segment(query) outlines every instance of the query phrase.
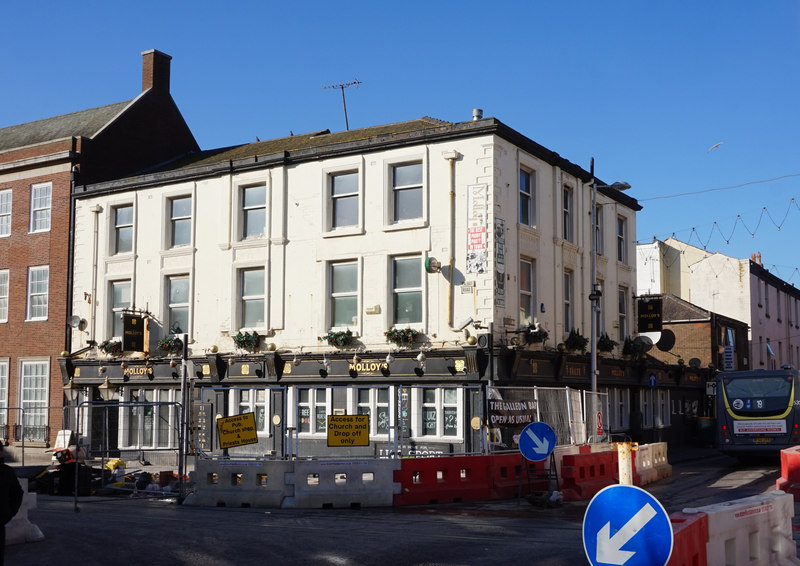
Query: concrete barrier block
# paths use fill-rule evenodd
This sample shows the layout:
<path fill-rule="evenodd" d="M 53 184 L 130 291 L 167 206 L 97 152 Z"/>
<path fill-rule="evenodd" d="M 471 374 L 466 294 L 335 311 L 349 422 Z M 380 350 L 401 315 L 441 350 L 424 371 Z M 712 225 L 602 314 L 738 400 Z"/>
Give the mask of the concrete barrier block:
<path fill-rule="evenodd" d="M 708 516 L 708 530 L 707 557 L 709 566 L 757 566 L 780 565 L 800 565 L 796 552 L 796 546 L 792 536 L 791 524 L 794 513 L 794 501 L 792 496 L 780 491 L 775 491 L 767 494 L 696 508 L 685 512 L 702 512 Z"/>
<path fill-rule="evenodd" d="M 311 508 L 351 508 L 392 506 L 395 491 L 394 472 L 400 469 L 401 459 L 368 460 L 298 460 L 294 462 L 294 495 L 284 501 L 284 507 Z"/>
<path fill-rule="evenodd" d="M 194 481 L 194 492 L 185 500 L 184 504 L 202 506 L 280 508 L 285 500 L 293 495 L 293 485 L 286 483 L 286 476 L 293 468 L 293 462 L 287 461 L 258 460 L 254 461 L 240 461 L 205 459 L 199 459 L 195 462 Z"/>

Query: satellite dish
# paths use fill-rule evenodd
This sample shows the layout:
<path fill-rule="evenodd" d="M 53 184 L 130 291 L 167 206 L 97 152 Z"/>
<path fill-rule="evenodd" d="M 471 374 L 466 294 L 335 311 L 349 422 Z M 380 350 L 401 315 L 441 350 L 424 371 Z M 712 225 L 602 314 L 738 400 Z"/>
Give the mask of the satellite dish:
<path fill-rule="evenodd" d="M 653 341 L 649 337 L 640 335 L 634 338 L 632 342 L 635 350 L 640 352 L 645 353 L 651 350 L 653 345 Z"/>
<path fill-rule="evenodd" d="M 76 328 L 80 325 L 81 321 L 81 317 L 77 315 L 73 315 L 68 318 L 68 323 L 72 328 Z"/>
<path fill-rule="evenodd" d="M 697 358 L 691 358 L 688 363 L 690 367 L 694 369 L 698 369 L 699 368 L 701 364 L 701 360 Z"/>
<path fill-rule="evenodd" d="M 661 336 L 656 345 L 658 349 L 665 352 L 671 350 L 675 346 L 676 338 L 674 332 L 668 329 L 662 329 Z"/>

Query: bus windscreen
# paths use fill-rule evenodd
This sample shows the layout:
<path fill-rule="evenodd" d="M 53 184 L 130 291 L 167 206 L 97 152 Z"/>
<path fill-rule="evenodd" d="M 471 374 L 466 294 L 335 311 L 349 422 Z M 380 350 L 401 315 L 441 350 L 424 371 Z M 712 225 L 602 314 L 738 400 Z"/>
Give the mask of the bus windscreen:
<path fill-rule="evenodd" d="M 722 382 L 730 411 L 739 416 L 764 416 L 780 414 L 786 412 L 791 403 L 792 385 L 792 375 L 782 375 L 734 377 L 729 374 L 723 377 Z"/>

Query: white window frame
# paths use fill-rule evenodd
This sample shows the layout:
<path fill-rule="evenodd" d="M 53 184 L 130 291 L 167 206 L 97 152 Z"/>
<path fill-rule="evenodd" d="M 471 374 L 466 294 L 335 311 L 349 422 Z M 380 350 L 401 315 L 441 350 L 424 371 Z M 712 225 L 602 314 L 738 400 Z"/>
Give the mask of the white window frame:
<path fill-rule="evenodd" d="M 125 403 L 138 405 L 120 408 L 120 431 L 118 439 L 121 449 L 170 449 L 178 447 L 178 439 L 180 411 L 176 401 L 179 390 L 175 388 L 130 386 L 124 388 L 122 395 Z M 146 431 L 143 408 L 149 404 L 153 404 L 152 433 L 152 440 L 149 444 L 144 442 Z M 166 412 L 167 430 L 167 438 L 165 443 L 161 443 L 161 430 L 157 424 Z M 137 422 L 133 425 L 131 415 L 135 410 L 139 413 Z M 134 425 L 136 434 L 136 442 L 131 444 L 131 435 L 134 431 Z M 152 392 L 156 398 L 151 400 L 147 399 L 147 392 Z M 166 392 L 166 400 L 161 400 L 161 392 Z M 157 403 L 170 403 L 165 405 L 161 405 Z"/>
<path fill-rule="evenodd" d="M 10 280 L 10 272 L 7 268 L 3 270 L 0 270 L 0 323 L 8 322 L 9 310 Z"/>
<path fill-rule="evenodd" d="M 421 255 L 410 255 L 390 256 L 390 298 L 391 312 L 389 313 L 390 323 L 391 327 L 406 327 L 419 328 L 424 325 L 426 305 L 425 304 L 425 281 L 423 263 L 423 259 Z M 419 286 L 409 287 L 395 287 L 396 263 L 399 260 L 411 260 L 413 259 L 418 261 L 420 281 Z M 418 321 L 411 321 L 399 322 L 395 314 L 397 306 L 398 297 L 403 294 L 418 293 L 420 294 L 420 316 Z"/>
<path fill-rule="evenodd" d="M 412 388 L 412 414 L 411 437 L 416 440 L 458 442 L 463 441 L 464 395 L 464 390 L 457 386 L 418 386 Z M 444 409 L 456 407 L 456 435 L 444 435 Z M 423 420 L 426 407 L 434 407 L 437 417 L 435 434 L 425 434 Z M 455 390 L 457 398 L 455 403 L 445 402 L 444 397 L 444 390 Z M 435 390 L 434 402 L 430 403 L 424 403 L 424 390 Z"/>
<path fill-rule="evenodd" d="M 630 421 L 631 399 L 629 388 L 619 388 L 615 387 L 607 389 L 609 404 L 609 410 L 610 414 L 606 417 L 608 424 L 608 430 L 613 433 L 615 432 L 626 431 L 630 429 Z"/>
<path fill-rule="evenodd" d="M 569 269 L 565 269 L 563 273 L 563 285 L 562 289 L 563 295 L 563 316 L 564 332 L 569 333 L 574 327 L 574 315 L 574 272 Z"/>
<path fill-rule="evenodd" d="M 23 420 L 25 427 L 46 427 L 48 423 L 48 415 L 50 376 L 50 362 L 48 358 L 28 358 L 19 360 L 19 405 L 23 410 Z M 26 441 L 45 442 L 47 438 L 35 438 L 26 437 Z M 34 373 L 27 373 L 29 368 L 43 369 Z"/>
<path fill-rule="evenodd" d="M 654 414 L 655 410 L 654 393 L 654 389 L 649 387 L 640 389 L 640 403 L 641 423 L 642 429 L 650 429 L 654 428 Z"/>
<path fill-rule="evenodd" d="M 258 182 L 239 185 L 238 190 L 240 207 L 239 208 L 239 222 L 238 231 L 239 241 L 245 241 L 262 240 L 267 237 L 267 229 L 268 221 L 267 214 L 269 197 L 269 193 L 265 182 Z M 249 213 L 259 210 L 263 210 L 264 222 L 260 234 L 252 235 L 247 235 L 248 225 L 247 218 Z M 254 189 L 263 189 L 264 197 L 264 203 L 250 204 L 246 204 L 245 192 Z"/>
<path fill-rule="evenodd" d="M 26 320 L 31 321 L 42 321 L 48 319 L 49 309 L 49 266 L 37 266 L 28 268 L 27 297 Z M 44 314 L 33 315 L 33 301 L 34 297 L 44 297 Z M 45 273 L 45 279 L 34 282 L 34 274 Z M 34 285 L 40 284 L 44 283 L 44 288 L 40 287 L 34 290 Z"/>
<path fill-rule="evenodd" d="M 229 406 L 228 415 L 235 415 L 252 412 L 256 422 L 256 432 L 258 437 L 270 438 L 270 389 L 266 387 L 235 387 L 230 390 L 231 394 L 229 398 Z M 258 409 L 263 409 L 263 421 L 259 424 L 258 413 Z M 259 394 L 263 394 L 263 400 L 259 399 Z M 249 399 L 242 399 L 246 396 Z"/>
<path fill-rule="evenodd" d="M 603 206 L 600 204 L 596 204 L 595 217 L 596 225 L 595 238 L 596 253 L 601 256 L 604 255 L 604 225 Z"/>
<path fill-rule="evenodd" d="M 124 254 L 128 254 L 132 253 L 134 248 L 135 228 L 135 212 L 133 203 L 120 203 L 112 207 L 111 220 L 113 224 L 113 233 L 114 237 L 112 245 L 112 255 Z M 119 243 L 121 231 L 130 229 L 130 250 L 121 251 Z M 129 223 L 121 223 L 118 219 L 118 214 L 120 209 L 131 208 L 131 218 Z"/>
<path fill-rule="evenodd" d="M 165 336 L 175 334 L 177 335 L 185 333 L 191 335 L 193 294 L 191 274 L 187 273 L 174 273 L 165 276 L 164 290 L 165 312 L 166 313 L 163 331 Z M 186 279 L 188 284 L 188 291 L 187 300 L 184 302 L 177 301 L 172 303 L 171 295 L 173 280 Z M 173 332 L 173 309 L 179 309 L 186 308 L 187 315 L 186 320 L 187 328 L 181 328 L 179 332 Z"/>
<path fill-rule="evenodd" d="M 352 414 L 357 415 L 369 414 L 369 418 L 370 438 L 376 440 L 385 440 L 391 432 L 395 423 L 395 402 L 395 388 L 392 386 L 359 386 L 347 389 L 350 396 L 349 404 Z M 388 421 L 386 431 L 382 432 L 378 430 L 378 423 L 375 417 L 379 408 L 385 409 L 388 413 Z M 367 402 L 361 402 L 359 395 L 360 391 L 368 391 L 368 398 Z M 387 397 L 385 401 L 380 400 L 380 392 L 385 392 Z M 370 411 L 365 414 L 365 410 Z"/>
<path fill-rule="evenodd" d="M 666 428 L 671 425 L 670 392 L 668 389 L 655 389 L 653 397 L 654 402 L 653 419 L 654 428 Z"/>
<path fill-rule="evenodd" d="M 361 268 L 360 261 L 356 260 L 344 260 L 342 261 L 328 262 L 327 271 L 328 327 L 334 329 L 345 329 L 351 327 L 358 327 L 360 322 L 361 302 Z M 356 272 L 356 289 L 341 291 L 334 292 L 333 287 L 333 273 L 336 266 L 355 266 Z M 356 298 L 356 303 L 354 315 L 349 323 L 336 325 L 334 318 L 334 303 L 336 299 L 351 297 Z"/>
<path fill-rule="evenodd" d="M 574 228 L 574 190 L 568 185 L 564 185 L 562 189 L 562 218 L 563 240 L 572 243 L 575 241 Z"/>
<path fill-rule="evenodd" d="M 52 202 L 52 182 L 32 184 L 30 190 L 30 214 L 29 233 L 35 233 L 48 232 L 51 228 Z M 37 227 L 38 223 L 42 225 Z"/>
<path fill-rule="evenodd" d="M 0 191 L 0 237 L 9 237 L 11 234 L 12 216 L 13 200 L 12 189 L 5 189 Z"/>
<path fill-rule="evenodd" d="M 327 438 L 327 416 L 332 413 L 331 409 L 333 393 L 331 387 L 299 386 L 294 386 L 292 390 L 295 402 L 295 424 L 298 435 L 303 438 Z M 301 407 L 309 406 L 309 414 L 311 419 L 308 432 L 301 430 L 302 419 L 301 414 Z M 324 430 L 320 431 L 316 431 L 316 417 L 318 408 L 324 408 L 326 417 Z M 309 399 L 307 403 L 300 401 L 300 390 L 309 390 Z M 319 390 L 325 391 L 325 400 L 319 402 L 317 392 Z"/>
<path fill-rule="evenodd" d="M 9 402 L 8 398 L 9 390 L 9 358 L 2 358 L 0 361 L 0 426 L 4 426 L 8 424 L 8 412 Z M 11 436 L 10 431 L 7 431 L 9 437 Z"/>
<path fill-rule="evenodd" d="M 192 194 L 177 194 L 167 197 L 166 201 L 167 205 L 168 221 L 167 248 L 172 249 L 189 247 L 193 241 L 193 223 L 194 199 Z M 187 242 L 176 243 L 176 227 L 179 223 L 183 223 L 187 221 L 189 224 L 189 237 Z M 190 203 L 188 215 L 179 215 L 174 212 L 174 202 L 186 199 L 188 199 Z"/>
<path fill-rule="evenodd" d="M 518 220 L 520 224 L 534 228 L 536 227 L 536 171 L 526 167 L 521 166 L 519 170 L 519 209 Z M 528 191 L 524 190 L 524 184 L 523 179 L 527 179 Z M 527 216 L 527 222 L 525 221 L 524 216 Z"/>
<path fill-rule="evenodd" d="M 359 169 L 345 169 L 332 171 L 328 171 L 326 176 L 327 206 L 327 231 L 352 231 L 360 227 L 361 223 L 361 175 Z M 346 199 L 355 199 L 355 222 L 349 224 L 335 225 L 335 214 L 338 202 Z M 345 176 L 354 176 L 356 183 L 355 191 L 338 195 L 334 194 L 335 182 L 337 178 Z"/>
<path fill-rule="evenodd" d="M 133 291 L 132 280 L 128 279 L 117 280 L 109 281 L 108 288 L 108 300 L 110 316 L 109 325 L 109 335 L 114 338 L 121 339 L 123 327 L 122 320 L 122 315 L 124 311 L 132 306 Z M 115 285 L 128 284 L 129 301 L 127 305 L 116 304 Z M 116 332 L 119 329 L 120 333 Z"/>
<path fill-rule="evenodd" d="M 385 206 L 384 211 L 385 217 L 384 230 L 389 231 L 423 227 L 427 225 L 428 211 L 428 166 L 426 157 L 420 153 L 384 160 L 384 166 Z M 420 217 L 396 220 L 395 195 L 395 190 L 410 190 L 418 187 L 421 188 L 421 213 Z M 394 173 L 395 167 L 420 163 L 422 176 L 421 185 L 394 186 Z"/>
<path fill-rule="evenodd" d="M 627 218 L 623 216 L 617 216 L 617 260 L 624 265 L 628 265 L 628 259 L 627 244 L 626 240 L 627 236 Z"/>
<path fill-rule="evenodd" d="M 536 264 L 534 259 L 521 258 L 519 270 L 519 320 L 518 322 L 520 326 L 531 325 L 535 317 L 536 293 Z M 530 288 L 527 289 L 523 288 L 523 273 L 527 272 Z M 527 314 L 527 321 L 525 319 Z"/>
<path fill-rule="evenodd" d="M 266 268 L 262 265 L 240 266 L 236 271 L 236 284 L 237 288 L 236 299 L 236 329 L 262 329 L 267 328 L 267 293 L 268 283 L 267 279 L 268 273 Z M 263 275 L 264 287 L 260 294 L 249 294 L 245 295 L 244 288 L 244 277 L 246 272 L 252 272 L 255 271 L 261 271 Z M 260 300 L 263 304 L 262 321 L 262 325 L 246 325 L 245 316 L 245 306 L 247 302 Z"/>
<path fill-rule="evenodd" d="M 624 342 L 625 338 L 629 335 L 628 326 L 628 288 L 621 286 L 618 289 L 618 315 L 619 337 L 620 343 Z"/>

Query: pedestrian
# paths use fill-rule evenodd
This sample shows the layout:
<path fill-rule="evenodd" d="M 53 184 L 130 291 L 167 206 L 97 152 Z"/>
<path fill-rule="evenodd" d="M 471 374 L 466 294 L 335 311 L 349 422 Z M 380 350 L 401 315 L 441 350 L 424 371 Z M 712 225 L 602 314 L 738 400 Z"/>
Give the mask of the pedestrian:
<path fill-rule="evenodd" d="M 23 491 L 16 474 L 13 468 L 3 462 L 3 446 L 0 442 L 0 517 L 3 523 L 3 527 L 0 531 L 0 566 L 4 565 L 5 547 L 5 525 L 9 523 L 17 513 L 21 505 L 23 497 Z"/>

